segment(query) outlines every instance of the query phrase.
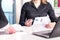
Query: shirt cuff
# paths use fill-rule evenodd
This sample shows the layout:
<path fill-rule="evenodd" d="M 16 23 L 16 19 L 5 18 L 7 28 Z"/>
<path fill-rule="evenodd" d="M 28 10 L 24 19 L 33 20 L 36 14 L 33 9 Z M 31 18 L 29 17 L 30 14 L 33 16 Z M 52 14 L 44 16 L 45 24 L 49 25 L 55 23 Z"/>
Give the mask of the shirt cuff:
<path fill-rule="evenodd" d="M 0 30 L 4 30 L 8 28 L 10 24 L 8 23 L 7 25 L 0 29 Z"/>
<path fill-rule="evenodd" d="M 25 29 L 19 24 L 15 24 L 11 25 L 16 31 L 24 31 Z"/>

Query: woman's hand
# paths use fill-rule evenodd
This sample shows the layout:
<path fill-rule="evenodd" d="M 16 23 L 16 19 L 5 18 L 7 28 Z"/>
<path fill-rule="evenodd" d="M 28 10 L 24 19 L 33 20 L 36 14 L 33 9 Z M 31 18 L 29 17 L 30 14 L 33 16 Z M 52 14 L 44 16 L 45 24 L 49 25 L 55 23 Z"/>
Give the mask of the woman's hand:
<path fill-rule="evenodd" d="M 9 26 L 5 31 L 10 34 L 12 34 L 16 32 L 16 30 L 11 26 Z"/>
<path fill-rule="evenodd" d="M 54 27 L 56 23 L 54 22 L 47 24 L 44 26 L 49 29 L 54 28 Z"/>
<path fill-rule="evenodd" d="M 25 27 L 26 26 L 28 27 L 32 25 L 33 20 L 32 19 L 28 19 L 25 23 Z"/>

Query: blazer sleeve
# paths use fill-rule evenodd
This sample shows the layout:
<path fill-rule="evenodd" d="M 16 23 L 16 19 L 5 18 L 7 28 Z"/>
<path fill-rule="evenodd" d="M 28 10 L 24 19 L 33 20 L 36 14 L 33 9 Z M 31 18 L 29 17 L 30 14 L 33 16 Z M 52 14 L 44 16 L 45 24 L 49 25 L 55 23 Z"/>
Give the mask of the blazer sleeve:
<path fill-rule="evenodd" d="M 21 12 L 19 24 L 23 26 L 25 26 L 26 15 L 25 4 L 24 4 L 21 10 Z"/>
<path fill-rule="evenodd" d="M 57 22 L 58 18 L 56 17 L 53 9 L 50 3 L 49 5 L 48 9 L 49 7 L 48 14 L 51 20 L 51 22 Z"/>
<path fill-rule="evenodd" d="M 1 6 L 1 1 L 0 3 L 0 28 L 1 28 L 8 24 L 8 22 L 5 16 Z"/>

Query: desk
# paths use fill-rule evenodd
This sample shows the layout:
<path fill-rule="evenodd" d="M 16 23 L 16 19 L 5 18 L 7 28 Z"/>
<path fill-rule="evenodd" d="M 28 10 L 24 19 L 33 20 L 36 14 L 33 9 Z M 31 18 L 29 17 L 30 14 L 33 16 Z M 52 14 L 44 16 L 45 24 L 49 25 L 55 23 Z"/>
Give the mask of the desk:
<path fill-rule="evenodd" d="M 13 34 L 9 34 L 8 36 L 8 34 L 4 35 L 0 35 L 0 40 L 59 40 L 60 38 L 60 37 L 59 37 L 48 39 L 41 37 L 40 37 L 30 34 L 34 31 L 31 30 L 31 26 L 30 28 L 28 27 L 29 28 L 25 27 L 23 28 L 27 29 L 23 32 L 17 32 Z"/>
<path fill-rule="evenodd" d="M 16 32 L 15 34 L 7 35 L 0 35 L 0 40 L 6 40 L 4 39 L 9 40 L 59 40 L 60 38 L 60 37 L 59 37 L 48 39 L 40 37 L 30 34 L 29 34 L 22 32 Z"/>

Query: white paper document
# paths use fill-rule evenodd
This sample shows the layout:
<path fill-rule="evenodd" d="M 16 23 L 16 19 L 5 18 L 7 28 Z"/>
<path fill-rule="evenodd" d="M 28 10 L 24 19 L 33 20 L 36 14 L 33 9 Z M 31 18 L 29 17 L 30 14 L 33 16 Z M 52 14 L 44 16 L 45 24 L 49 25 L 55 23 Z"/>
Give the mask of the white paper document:
<path fill-rule="evenodd" d="M 49 16 L 45 16 L 47 17 L 36 17 L 32 26 L 34 31 L 37 32 L 35 31 L 40 31 L 47 30 L 49 29 L 45 28 L 45 25 L 51 22 L 49 18 Z"/>

